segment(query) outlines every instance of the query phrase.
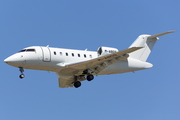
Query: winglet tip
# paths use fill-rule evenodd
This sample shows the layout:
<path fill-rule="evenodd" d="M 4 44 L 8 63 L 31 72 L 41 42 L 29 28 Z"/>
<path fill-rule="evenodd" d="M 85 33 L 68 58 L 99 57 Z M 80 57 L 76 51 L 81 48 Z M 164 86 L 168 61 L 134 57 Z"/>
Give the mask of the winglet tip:
<path fill-rule="evenodd" d="M 177 32 L 174 30 L 170 31 L 167 31 L 170 33 Z"/>

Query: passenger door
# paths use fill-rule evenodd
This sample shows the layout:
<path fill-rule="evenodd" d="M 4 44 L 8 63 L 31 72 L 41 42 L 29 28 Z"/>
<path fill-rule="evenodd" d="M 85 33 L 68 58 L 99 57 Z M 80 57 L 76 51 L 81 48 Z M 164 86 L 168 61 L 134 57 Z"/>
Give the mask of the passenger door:
<path fill-rule="evenodd" d="M 49 47 L 41 47 L 42 51 L 43 58 L 42 61 L 46 62 L 50 62 L 51 60 L 51 55 Z"/>

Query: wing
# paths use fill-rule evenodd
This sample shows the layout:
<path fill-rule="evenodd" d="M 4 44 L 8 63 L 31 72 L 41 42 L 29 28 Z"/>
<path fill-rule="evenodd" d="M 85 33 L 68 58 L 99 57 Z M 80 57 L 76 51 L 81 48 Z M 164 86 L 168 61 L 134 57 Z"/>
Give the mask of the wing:
<path fill-rule="evenodd" d="M 133 52 L 142 48 L 143 47 L 133 47 L 125 50 L 121 51 L 115 53 L 100 57 L 87 61 L 74 64 L 68 65 L 58 73 L 57 74 L 59 78 L 58 79 L 59 83 L 59 87 L 63 88 L 72 87 L 75 80 L 75 75 L 77 78 L 77 76 L 79 77 L 78 80 L 81 81 L 85 80 L 85 78 L 81 78 L 80 74 L 81 75 L 82 75 L 84 70 L 89 70 L 93 73 L 97 74 L 104 69 L 109 66 L 109 65 L 114 63 L 118 61 L 119 60 L 127 60 L 128 56 L 128 52 L 129 53 Z"/>
<path fill-rule="evenodd" d="M 96 69 L 97 66 L 105 67 L 106 65 L 106 67 L 113 63 L 117 62 L 117 60 L 127 60 L 127 58 L 129 55 L 127 54 L 133 52 L 142 48 L 143 47 L 133 47 L 131 48 L 126 49 L 122 51 L 120 51 L 115 53 L 100 57 L 87 61 L 83 62 L 70 65 L 65 66 L 67 71 L 73 71 L 74 74 L 78 74 L 79 70 L 81 73 L 83 70 L 90 69 Z"/>

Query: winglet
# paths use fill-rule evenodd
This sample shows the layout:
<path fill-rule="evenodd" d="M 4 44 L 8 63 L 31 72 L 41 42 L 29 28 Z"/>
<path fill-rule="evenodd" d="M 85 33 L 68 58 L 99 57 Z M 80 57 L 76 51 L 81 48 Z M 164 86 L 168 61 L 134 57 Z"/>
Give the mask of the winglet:
<path fill-rule="evenodd" d="M 156 38 L 167 34 L 175 32 L 176 31 L 169 31 L 167 32 L 166 32 L 154 35 L 149 36 L 148 38 Z"/>

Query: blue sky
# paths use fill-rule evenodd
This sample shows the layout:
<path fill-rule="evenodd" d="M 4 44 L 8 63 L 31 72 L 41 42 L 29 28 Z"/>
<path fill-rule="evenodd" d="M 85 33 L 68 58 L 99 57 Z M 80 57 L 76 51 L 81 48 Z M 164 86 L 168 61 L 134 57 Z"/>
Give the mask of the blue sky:
<path fill-rule="evenodd" d="M 180 24 L 180 10 L 179 6 L 180 2 L 177 0 L 138 0 L 134 1 L 102 0 L 71 0 L 67 1 L 63 0 L 56 0 L 52 1 L 42 0 L 5 0 L 7 1 L 0 0 L 0 33 L 1 49 L 0 64 L 1 68 L 0 91 L 0 120 L 60 120 L 73 120 L 71 119 L 85 120 L 99 119 L 108 120 L 180 120 L 180 97 L 179 56 L 179 46 L 180 42 L 179 38 Z M 49 45 L 53 47 L 80 49 L 86 49 L 96 51 L 98 47 L 103 46 L 114 47 L 120 50 L 126 49 L 140 34 L 155 34 L 168 31 L 170 30 L 176 30 L 176 32 L 168 35 L 162 36 L 155 46 L 148 60 L 155 66 L 151 69 L 130 73 L 111 75 L 97 76 L 92 82 L 84 81 L 80 88 L 68 88 L 66 89 L 58 88 L 57 76 L 53 72 L 29 70 L 25 70 L 25 78 L 21 81 L 18 76 L 20 75 L 19 69 L 8 65 L 3 62 L 5 58 L 26 47 L 34 45 L 41 46 Z"/>

